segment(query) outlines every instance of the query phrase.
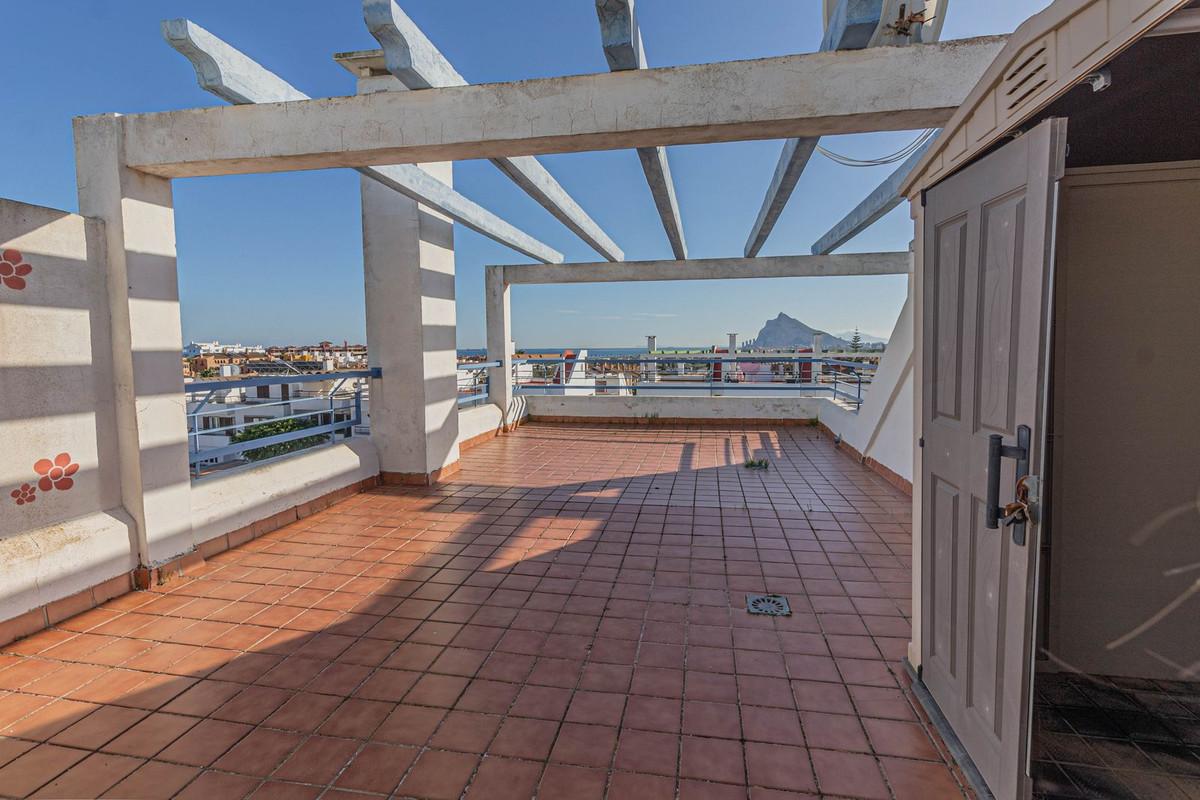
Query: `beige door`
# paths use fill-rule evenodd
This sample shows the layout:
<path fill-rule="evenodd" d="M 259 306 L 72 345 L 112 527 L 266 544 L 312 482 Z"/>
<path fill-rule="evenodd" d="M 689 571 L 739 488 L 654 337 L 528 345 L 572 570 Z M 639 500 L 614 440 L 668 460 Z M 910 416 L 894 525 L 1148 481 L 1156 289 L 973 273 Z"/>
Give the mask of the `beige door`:
<path fill-rule="evenodd" d="M 1017 465 L 1014 450 L 1021 427 L 1029 429 L 1029 468 L 1036 472 L 1041 459 L 1055 185 L 1061 176 L 1065 147 L 1065 120 L 1048 120 L 926 192 L 924 215 L 924 279 L 921 521 L 923 625 L 922 680 L 995 796 L 1003 799 L 1025 796 L 1038 525 L 988 527 L 989 477 L 1000 505 L 1013 500 Z M 989 440 L 997 435 L 1005 449 L 997 470 L 989 468 Z"/>

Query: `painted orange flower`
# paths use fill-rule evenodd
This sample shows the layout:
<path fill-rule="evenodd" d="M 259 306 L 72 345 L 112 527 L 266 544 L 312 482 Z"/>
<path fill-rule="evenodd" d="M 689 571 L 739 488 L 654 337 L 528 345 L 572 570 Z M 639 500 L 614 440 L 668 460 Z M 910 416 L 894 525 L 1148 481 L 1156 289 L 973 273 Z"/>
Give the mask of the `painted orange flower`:
<path fill-rule="evenodd" d="M 54 489 L 67 490 L 73 486 L 74 482 L 70 476 L 74 475 L 79 469 L 79 465 L 72 462 L 70 455 L 64 452 L 57 455 L 52 462 L 50 459 L 41 459 L 34 465 L 34 469 L 41 477 L 38 482 L 38 488 L 44 492 Z"/>
<path fill-rule="evenodd" d="M 36 492 L 33 486 L 27 483 L 16 489 L 14 489 L 10 494 L 14 499 L 17 505 L 22 505 L 36 501 Z"/>
<path fill-rule="evenodd" d="M 3 250 L 0 254 L 0 283 L 14 290 L 23 290 L 26 286 L 25 276 L 29 275 L 32 271 L 32 266 L 25 262 L 19 250 L 9 248 Z"/>

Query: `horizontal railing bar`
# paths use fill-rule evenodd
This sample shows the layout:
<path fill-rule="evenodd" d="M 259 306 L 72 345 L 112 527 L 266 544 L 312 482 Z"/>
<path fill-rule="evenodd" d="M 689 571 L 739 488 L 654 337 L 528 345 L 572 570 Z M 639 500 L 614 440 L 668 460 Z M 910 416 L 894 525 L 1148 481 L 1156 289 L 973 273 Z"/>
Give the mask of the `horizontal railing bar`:
<path fill-rule="evenodd" d="M 381 368 L 375 367 L 365 370 L 356 370 L 336 372 L 324 372 L 293 375 L 262 376 L 249 378 L 209 381 L 210 380 L 195 381 L 185 384 L 185 393 L 279 384 L 310 383 L 332 380 L 355 378 L 380 378 L 382 374 Z"/>
<path fill-rule="evenodd" d="M 195 411 L 186 413 L 188 417 L 203 417 L 228 415 L 240 410 L 254 410 L 286 405 L 290 405 L 303 401 L 353 400 L 357 393 L 353 391 L 342 391 L 336 394 L 317 394 L 305 397 L 295 397 L 285 400 L 259 403 L 242 400 L 234 404 L 209 403 L 208 406 L 217 406 L 213 410 Z"/>
<path fill-rule="evenodd" d="M 311 411 L 299 412 L 290 415 L 270 418 L 265 420 L 258 420 L 251 422 L 243 422 L 232 425 L 206 429 L 189 429 L 189 435 L 196 436 L 218 434 L 225 431 L 251 428 L 260 425 L 270 424 L 281 421 L 330 413 L 354 408 L 353 404 L 328 407 Z"/>
<path fill-rule="evenodd" d="M 578 389 L 592 389 L 601 388 L 614 393 L 622 390 L 659 391 L 799 391 L 805 390 L 816 391 L 835 391 L 832 385 L 812 384 L 791 384 L 787 383 L 769 384 L 725 383 L 721 382 L 686 384 L 672 384 L 668 383 L 638 384 L 623 386 L 607 384 L 518 384 L 515 388 L 519 391 L 523 390 Z"/>
<path fill-rule="evenodd" d="M 346 420 L 323 425 L 252 440 L 219 448 L 197 451 L 189 454 L 189 463 L 193 464 L 230 455 L 236 455 L 247 451 L 308 437 L 334 433 L 354 426 L 359 423 L 355 420 Z"/>
<path fill-rule="evenodd" d="M 470 371 L 488 368 L 496 368 L 501 366 L 500 361 L 478 362 L 466 362 L 457 364 L 457 369 L 460 371 Z"/>
<path fill-rule="evenodd" d="M 534 358 L 515 360 L 513 364 L 560 364 L 567 360 L 577 364 L 602 363 L 637 364 L 686 363 L 704 364 L 713 363 L 818 363 L 867 369 L 876 369 L 879 365 L 867 362 L 852 362 L 813 356 L 735 356 L 719 357 L 697 356 L 671 356 L 654 359 L 619 357 L 588 356 L 586 359 Z"/>

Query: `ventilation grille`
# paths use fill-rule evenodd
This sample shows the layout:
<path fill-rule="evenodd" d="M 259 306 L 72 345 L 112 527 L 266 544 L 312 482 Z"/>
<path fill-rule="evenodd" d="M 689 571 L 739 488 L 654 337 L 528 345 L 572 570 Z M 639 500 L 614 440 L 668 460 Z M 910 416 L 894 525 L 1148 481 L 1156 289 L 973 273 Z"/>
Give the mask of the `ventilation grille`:
<path fill-rule="evenodd" d="M 1004 76 L 1001 87 L 1001 101 L 1006 111 L 1010 113 L 1019 107 L 1036 94 L 1039 89 L 1051 81 L 1049 43 L 1046 38 L 1030 46 L 1017 58 L 1015 65 Z"/>
<path fill-rule="evenodd" d="M 781 595 L 767 594 L 763 595 L 747 594 L 747 609 L 749 613 L 776 616 L 790 616 L 791 612 L 789 603 L 785 597 Z"/>

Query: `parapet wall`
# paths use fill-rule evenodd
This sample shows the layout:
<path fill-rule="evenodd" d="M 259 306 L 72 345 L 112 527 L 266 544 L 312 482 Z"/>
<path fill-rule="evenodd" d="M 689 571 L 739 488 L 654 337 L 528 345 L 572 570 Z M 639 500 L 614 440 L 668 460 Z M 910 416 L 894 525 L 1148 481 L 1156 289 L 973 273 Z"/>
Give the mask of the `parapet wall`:
<path fill-rule="evenodd" d="M 137 565 L 131 545 L 133 523 L 122 507 L 113 389 L 112 350 L 100 223 L 62 211 L 0 199 L 0 557 L 4 578 L 0 588 L 0 621 L 127 574 Z"/>

